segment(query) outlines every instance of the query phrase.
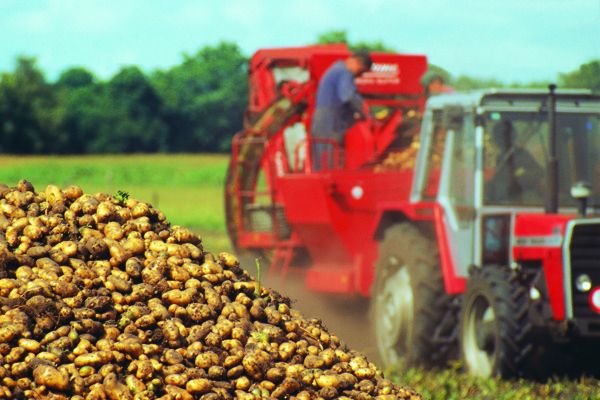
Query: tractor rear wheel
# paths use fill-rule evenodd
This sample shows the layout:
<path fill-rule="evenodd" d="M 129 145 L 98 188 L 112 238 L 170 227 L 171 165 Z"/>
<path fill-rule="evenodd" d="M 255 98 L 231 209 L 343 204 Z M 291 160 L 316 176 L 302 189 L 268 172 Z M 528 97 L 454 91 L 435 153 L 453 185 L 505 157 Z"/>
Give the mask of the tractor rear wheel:
<path fill-rule="evenodd" d="M 408 365 L 438 366 L 443 364 L 446 360 L 449 347 L 433 340 L 436 331 L 450 307 L 451 297 L 445 293 L 443 280 L 436 244 L 419 232 L 417 228 L 408 223 L 401 223 L 388 228 L 379 249 L 379 258 L 375 265 L 375 280 L 372 293 L 371 314 L 373 320 L 374 334 L 382 363 L 385 367 L 401 363 Z"/>
<path fill-rule="evenodd" d="M 488 266 L 475 269 L 467 282 L 467 288 L 462 300 L 460 345 L 465 366 L 470 374 L 487 378 L 494 376 L 512 377 L 518 375 L 531 347 L 528 335 L 531 329 L 528 319 L 528 290 L 518 282 L 516 274 L 508 268 L 496 266 Z"/>

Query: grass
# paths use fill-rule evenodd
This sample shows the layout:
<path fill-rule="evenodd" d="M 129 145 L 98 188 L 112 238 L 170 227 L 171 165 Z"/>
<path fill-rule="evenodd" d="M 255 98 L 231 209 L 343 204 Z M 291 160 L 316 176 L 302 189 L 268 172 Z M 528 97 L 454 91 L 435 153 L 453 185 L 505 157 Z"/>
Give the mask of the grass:
<path fill-rule="evenodd" d="M 600 384 L 597 379 L 584 376 L 576 380 L 551 376 L 546 382 L 538 382 L 522 379 L 501 379 L 495 378 L 485 379 L 469 376 L 460 372 L 461 364 L 456 363 L 447 369 L 430 371 L 420 368 L 399 368 L 387 371 L 386 376 L 398 384 L 415 388 L 425 399 L 432 400 L 552 400 L 577 400 L 600 399 Z"/>
<path fill-rule="evenodd" d="M 158 155 L 135 155 L 87 156 L 83 157 L 19 156 L 0 155 L 0 182 L 14 187 L 23 178 L 32 182 L 37 191 L 43 191 L 49 183 L 63 188 L 70 185 L 78 185 L 87 193 L 103 192 L 115 195 L 120 190 L 125 190 L 134 198 L 150 202 L 154 207 L 162 210 L 172 224 L 185 226 L 194 230 L 202 236 L 205 249 L 214 253 L 232 250 L 226 233 L 223 200 L 224 181 L 229 157 L 225 155 L 196 154 Z M 479 379 L 462 374 L 458 364 L 447 369 L 432 371 L 416 368 L 409 369 L 397 368 L 386 372 L 386 376 L 403 386 L 412 386 L 427 399 L 434 400 L 471 399 L 486 400 L 591 399 L 600 399 L 600 385 L 596 379 L 584 377 L 574 380 L 553 377 L 543 383 L 521 380 Z"/>
<path fill-rule="evenodd" d="M 185 226 L 196 231 L 202 236 L 205 247 L 212 252 L 231 251 L 231 245 L 226 234 L 223 198 L 223 187 L 229 159 L 228 155 L 196 154 L 138 154 L 128 155 L 70 156 L 65 157 L 43 156 L 20 156 L 0 155 L 0 182 L 15 187 L 20 179 L 26 179 L 32 183 L 37 191 L 43 191 L 49 183 L 64 188 L 70 185 L 79 185 L 85 193 L 101 193 L 116 194 L 118 190 L 125 190 L 134 198 L 150 202 L 156 208 L 164 212 L 167 218 L 172 224 Z"/>

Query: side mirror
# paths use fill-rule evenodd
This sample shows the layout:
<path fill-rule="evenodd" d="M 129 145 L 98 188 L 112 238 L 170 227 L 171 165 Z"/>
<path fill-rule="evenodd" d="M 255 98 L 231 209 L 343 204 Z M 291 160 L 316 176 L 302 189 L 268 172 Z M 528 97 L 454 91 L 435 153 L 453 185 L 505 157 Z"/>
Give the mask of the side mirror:
<path fill-rule="evenodd" d="M 586 217 L 587 200 L 591 195 L 591 183 L 584 181 L 578 181 L 573 184 L 571 188 L 571 196 L 578 201 L 578 213 L 580 217 Z"/>

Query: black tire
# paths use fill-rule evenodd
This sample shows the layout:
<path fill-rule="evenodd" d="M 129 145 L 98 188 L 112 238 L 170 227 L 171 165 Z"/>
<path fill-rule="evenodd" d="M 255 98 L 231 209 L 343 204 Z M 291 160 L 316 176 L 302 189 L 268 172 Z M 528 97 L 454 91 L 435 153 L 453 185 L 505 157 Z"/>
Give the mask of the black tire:
<path fill-rule="evenodd" d="M 446 363 L 451 346 L 432 340 L 436 331 L 451 305 L 451 296 L 446 294 L 436 245 L 420 233 L 418 229 L 409 223 L 401 223 L 388 228 L 379 248 L 379 257 L 375 265 L 375 279 L 371 299 L 371 315 L 375 338 L 382 364 L 387 367 L 400 363 L 409 366 L 422 365 L 427 367 L 440 366 Z"/>
<path fill-rule="evenodd" d="M 514 377 L 521 374 L 532 348 L 530 340 L 531 325 L 528 318 L 528 291 L 519 281 L 517 274 L 506 267 L 493 266 L 474 269 L 467 283 L 467 288 L 462 300 L 460 346 L 465 367 L 469 374 L 486 378 L 495 376 Z"/>

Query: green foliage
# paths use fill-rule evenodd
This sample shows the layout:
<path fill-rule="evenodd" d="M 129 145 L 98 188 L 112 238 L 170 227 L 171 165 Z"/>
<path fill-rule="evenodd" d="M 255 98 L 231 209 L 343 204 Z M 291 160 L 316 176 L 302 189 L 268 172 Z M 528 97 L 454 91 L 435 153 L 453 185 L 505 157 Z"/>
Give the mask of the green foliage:
<path fill-rule="evenodd" d="M 257 280 L 258 284 L 257 287 L 254 292 L 254 295 L 257 299 L 260 295 L 261 279 L 261 274 L 260 257 L 256 259 L 255 260 L 257 271 Z"/>
<path fill-rule="evenodd" d="M 460 372 L 461 364 L 457 363 L 447 369 L 429 371 L 422 368 L 397 368 L 386 372 L 386 377 L 402 386 L 410 386 L 416 389 L 425 399 L 434 400 L 512 400 L 516 399 L 529 400 L 564 399 L 574 400 L 595 399 L 600 398 L 600 384 L 596 379 L 585 377 L 575 380 L 554 377 L 545 382 L 537 382 L 523 379 L 513 380 L 506 380 L 498 378 L 483 379 L 466 375 Z"/>
<path fill-rule="evenodd" d="M 64 122 L 65 130 L 70 133 L 69 153 L 123 153 L 167 151 L 168 129 L 162 118 L 162 101 L 144 75 L 137 67 L 124 67 L 107 83 L 80 85 L 67 85 L 68 97 L 67 110 Z M 69 75 L 73 77 L 74 72 Z"/>
<path fill-rule="evenodd" d="M 316 44 L 322 44 L 345 43 L 351 51 L 361 51 L 384 52 L 395 52 L 395 50 L 385 45 L 380 41 L 372 42 L 361 41 L 356 43 L 350 43 L 347 38 L 347 30 L 333 30 L 319 35 Z"/>
<path fill-rule="evenodd" d="M 347 35 L 347 30 L 335 30 L 333 31 L 329 31 L 325 33 L 318 35 L 316 44 L 324 44 L 343 43 L 348 44 Z"/>
<path fill-rule="evenodd" d="M 3 73 L 0 78 L 0 150 L 18 154 L 36 153 L 34 154 L 58 152 L 67 139 L 61 128 L 61 122 L 64 111 L 64 107 L 52 86 L 47 83 L 44 76 L 37 66 L 35 58 L 18 57 L 15 71 L 11 73 Z"/>
<path fill-rule="evenodd" d="M 486 88 L 501 88 L 505 87 L 505 84 L 493 78 L 489 79 L 480 79 L 462 75 L 454 80 L 450 80 L 450 85 L 456 90 L 472 90 Z"/>
<path fill-rule="evenodd" d="M 578 70 L 569 73 L 559 74 L 562 86 L 570 88 L 585 88 L 590 89 L 596 93 L 600 93 L 600 60 L 594 60 L 580 66 Z"/>
<path fill-rule="evenodd" d="M 215 47 L 207 46 L 192 56 L 185 55 L 183 63 L 166 71 L 155 71 L 149 78 L 136 66 L 124 67 L 107 82 L 98 81 L 92 73 L 81 67 L 71 68 L 62 73 L 55 84 L 48 84 L 33 58 L 19 58 L 16 71 L 2 74 L 0 80 L 0 152 L 21 154 L 42 153 L 90 154 L 97 153 L 178 152 L 186 151 L 225 152 L 230 148 L 231 137 L 242 128 L 243 113 L 247 104 L 247 59 L 235 44 L 224 42 Z"/>
<path fill-rule="evenodd" d="M 82 67 L 73 67 L 61 73 L 59 78 L 55 85 L 59 88 L 69 89 L 73 90 L 82 87 L 89 86 L 96 82 L 96 79 L 93 73 Z"/>
<path fill-rule="evenodd" d="M 124 67 L 108 81 L 100 81 L 93 73 L 82 67 L 73 67 L 64 71 L 55 83 L 48 83 L 34 58 L 18 57 L 14 71 L 0 73 L 0 153 L 17 154 L 87 154 L 128 153 L 229 152 L 232 135 L 242 129 L 243 115 L 248 102 L 248 59 L 234 43 L 222 42 L 214 46 L 205 46 L 192 55 L 185 54 L 181 63 L 166 70 L 156 70 L 147 75 L 135 66 Z M 458 90 L 468 90 L 489 87 L 547 87 L 549 82 L 512 83 L 507 84 L 494 79 L 485 79 L 463 76 L 453 79 L 450 73 L 439 66 L 429 65 L 430 70 L 438 71 L 450 86 Z M 600 93 L 600 60 L 593 60 L 574 71 L 560 74 L 559 87 L 588 88 Z M 334 30 L 318 35 L 317 43 L 346 43 L 351 51 L 363 50 L 385 52 L 394 50 L 380 41 L 350 43 L 346 30 Z"/>
<path fill-rule="evenodd" d="M 118 189 L 117 194 L 115 197 L 119 202 L 124 203 L 128 200 L 130 196 L 128 192 L 123 190 L 119 190 Z"/>
<path fill-rule="evenodd" d="M 249 59 L 242 55 L 237 45 L 222 41 L 217 47 L 207 46 L 192 56 L 185 54 L 183 63 L 168 70 L 154 72 L 151 81 L 165 103 L 165 111 L 170 128 L 169 142 L 175 149 L 189 151 L 225 151 L 229 149 L 232 136 L 242 128 L 242 117 L 248 102 L 247 64 Z"/>

